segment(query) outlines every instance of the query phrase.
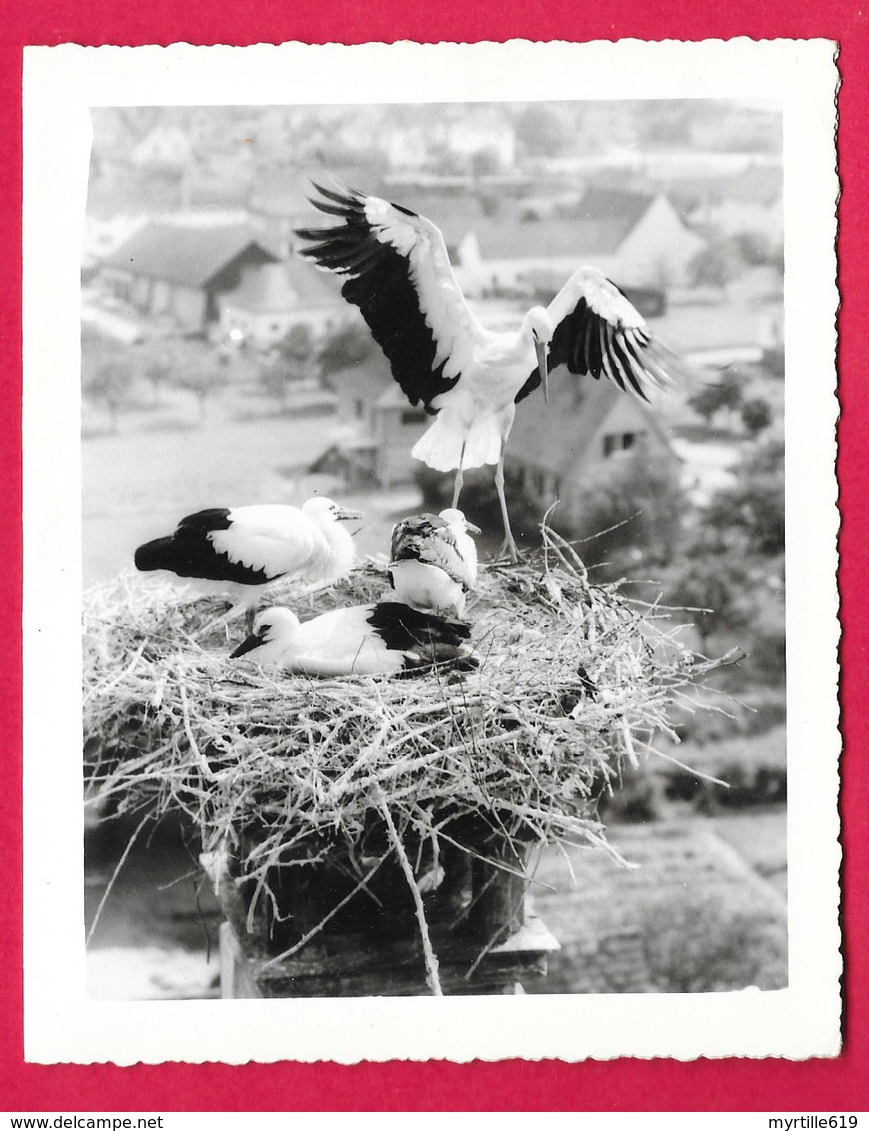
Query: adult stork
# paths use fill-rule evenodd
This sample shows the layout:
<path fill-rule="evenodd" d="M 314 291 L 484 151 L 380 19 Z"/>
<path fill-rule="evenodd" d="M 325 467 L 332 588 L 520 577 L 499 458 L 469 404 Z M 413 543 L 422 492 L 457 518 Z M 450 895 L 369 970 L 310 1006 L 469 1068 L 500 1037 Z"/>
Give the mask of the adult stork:
<path fill-rule="evenodd" d="M 449 508 L 437 515 L 424 513 L 401 520 L 393 529 L 389 570 L 390 581 L 399 601 L 421 610 L 443 615 L 463 616 L 468 592 L 475 586 L 477 574 L 477 549 L 470 532 L 480 533 L 479 528 L 469 522 L 460 510 Z"/>
<path fill-rule="evenodd" d="M 311 245 L 300 251 L 322 268 L 346 276 L 341 295 L 359 309 L 391 365 L 392 374 L 412 404 L 421 404 L 436 420 L 411 450 L 413 457 L 440 471 L 456 471 L 452 507 L 457 507 L 465 469 L 495 464 L 495 479 L 505 534 L 503 550 L 518 560 L 504 493 L 504 456 L 517 405 L 541 384 L 548 399 L 548 371 L 564 364 L 571 373 L 606 378 L 646 402 L 649 390 L 670 384 L 665 357 L 637 310 L 617 287 L 593 267 L 580 267 L 547 307 L 531 307 L 517 332 L 493 332 L 483 327 L 469 307 L 455 278 L 441 231 L 434 223 L 405 207 L 344 187 L 335 192 L 313 183 L 321 197 L 310 202 L 322 212 L 339 218 L 340 223 L 323 228 L 300 228 L 296 234 Z"/>
<path fill-rule="evenodd" d="M 467 643 L 471 627 L 465 622 L 432 616 L 398 602 L 372 604 L 334 609 L 303 623 L 287 608 L 276 607 L 264 610 L 256 617 L 252 634 L 231 654 L 231 659 L 249 655 L 265 666 L 277 666 L 288 672 L 324 677 L 331 677 L 354 674 L 391 675 L 444 662 L 456 662 L 465 668 L 478 666 Z"/>
<path fill-rule="evenodd" d="M 286 576 L 303 583 L 331 583 L 345 577 L 355 562 L 354 540 L 343 522 L 361 517 L 361 512 L 343 508 L 328 498 L 316 496 L 307 500 L 302 507 L 273 504 L 207 509 L 182 518 L 173 534 L 147 542 L 135 550 L 135 566 L 142 571 L 167 570 L 179 578 L 191 581 L 200 593 L 217 592 L 229 596 L 235 603 L 228 616 L 246 609 L 250 630 L 263 587 Z"/>

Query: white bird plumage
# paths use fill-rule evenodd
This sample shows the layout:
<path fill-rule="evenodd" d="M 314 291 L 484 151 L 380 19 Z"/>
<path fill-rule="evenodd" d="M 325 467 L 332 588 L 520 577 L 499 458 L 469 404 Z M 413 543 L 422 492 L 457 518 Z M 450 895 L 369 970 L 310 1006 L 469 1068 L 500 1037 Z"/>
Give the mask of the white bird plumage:
<path fill-rule="evenodd" d="M 396 602 L 338 608 L 301 623 L 291 610 L 279 607 L 262 610 L 255 619 L 252 633 L 231 655 L 231 659 L 248 655 L 264 666 L 277 666 L 288 672 L 323 677 L 350 675 L 396 674 L 407 669 L 429 667 L 435 662 L 458 661 L 465 667 L 476 666 L 467 643 L 471 630 L 465 622 L 435 617 Z"/>
<path fill-rule="evenodd" d="M 343 521 L 362 517 L 360 512 L 343 508 L 329 498 L 314 496 L 300 507 L 270 504 L 204 510 L 182 518 L 173 534 L 144 544 L 135 551 L 135 565 L 140 571 L 165 570 L 192 584 L 201 592 L 220 592 L 237 603 L 231 613 L 246 609 L 250 623 L 264 586 L 282 578 L 291 578 L 303 584 L 328 584 L 347 576 L 355 561 L 354 540 Z"/>
<path fill-rule="evenodd" d="M 465 469 L 493 464 L 505 535 L 504 548 L 517 558 L 504 492 L 504 455 L 517 404 L 542 383 L 548 397 L 548 371 L 565 364 L 571 373 L 606 377 L 624 390 L 646 401 L 650 390 L 671 383 L 662 346 L 654 341 L 641 315 L 616 286 L 592 266 L 578 269 L 546 308 L 537 306 L 528 311 L 518 332 L 494 332 L 483 327 L 466 302 L 454 274 L 441 231 L 431 221 L 399 205 L 343 187 L 335 192 L 314 184 L 321 197 L 311 203 L 342 222 L 323 229 L 300 228 L 296 234 L 311 244 L 300 251 L 322 268 L 346 276 L 341 295 L 358 307 L 390 363 L 393 375 L 412 404 L 422 404 L 436 419 L 412 450 L 412 455 L 436 470 L 456 472 L 452 507 L 457 507 Z"/>
<path fill-rule="evenodd" d="M 420 610 L 448 616 L 463 616 L 468 592 L 474 588 L 477 575 L 477 549 L 470 532 L 479 533 L 479 528 L 470 523 L 461 510 L 449 508 L 438 514 L 419 514 L 402 520 L 393 529 L 389 570 L 390 580 L 398 600 Z"/>

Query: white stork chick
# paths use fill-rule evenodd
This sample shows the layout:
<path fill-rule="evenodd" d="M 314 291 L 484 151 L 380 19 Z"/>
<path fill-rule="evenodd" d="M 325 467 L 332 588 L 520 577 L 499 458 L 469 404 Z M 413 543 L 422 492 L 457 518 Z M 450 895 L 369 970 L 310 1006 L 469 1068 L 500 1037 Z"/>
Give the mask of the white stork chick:
<path fill-rule="evenodd" d="M 397 600 L 417 609 L 441 615 L 463 617 L 467 594 L 475 586 L 477 574 L 477 552 L 475 543 L 469 532 L 480 533 L 479 528 L 470 523 L 459 509 L 448 508 L 438 514 L 422 514 L 403 519 L 393 528 L 389 574 Z"/>
<path fill-rule="evenodd" d="M 340 223 L 325 228 L 297 230 L 297 236 L 313 243 L 300 252 L 322 268 L 346 276 L 342 297 L 358 307 L 390 363 L 393 376 L 413 405 L 421 404 L 436 419 L 412 449 L 412 455 L 438 471 L 456 471 L 452 507 L 457 506 L 465 469 L 496 464 L 495 480 L 505 532 L 504 550 L 518 560 L 504 493 L 504 455 L 517 404 L 541 384 L 548 399 L 548 371 L 565 364 L 572 374 L 605 377 L 623 390 L 647 401 L 649 389 L 662 388 L 673 380 L 664 368 L 667 354 L 652 337 L 641 315 L 614 284 L 594 267 L 580 267 L 546 308 L 533 306 L 516 332 L 494 332 L 484 328 L 470 309 L 455 278 L 441 231 L 434 223 L 406 208 L 345 187 L 336 193 L 314 184 L 322 198 L 311 201 L 320 211 L 340 218 Z"/>
<path fill-rule="evenodd" d="M 331 677 L 355 674 L 363 675 L 394 674 L 443 662 L 456 662 L 463 668 L 478 666 L 469 648 L 470 626 L 465 622 L 434 617 L 395 601 L 332 610 L 303 623 L 287 608 L 275 607 L 260 611 L 254 622 L 254 631 L 230 656 L 235 659 L 248 654 L 262 665 L 280 667 L 288 672 L 321 677 Z"/>
<path fill-rule="evenodd" d="M 343 522 L 362 517 L 360 512 L 343 508 L 328 498 L 317 496 L 306 501 L 301 508 L 274 504 L 208 509 L 182 518 L 173 534 L 143 544 L 135 552 L 135 565 L 140 571 L 167 570 L 180 579 L 191 580 L 199 593 L 220 592 L 236 602 L 228 616 L 245 609 L 250 630 L 263 587 L 279 579 L 289 577 L 300 582 L 329 584 L 346 576 L 356 561 L 353 538 Z"/>

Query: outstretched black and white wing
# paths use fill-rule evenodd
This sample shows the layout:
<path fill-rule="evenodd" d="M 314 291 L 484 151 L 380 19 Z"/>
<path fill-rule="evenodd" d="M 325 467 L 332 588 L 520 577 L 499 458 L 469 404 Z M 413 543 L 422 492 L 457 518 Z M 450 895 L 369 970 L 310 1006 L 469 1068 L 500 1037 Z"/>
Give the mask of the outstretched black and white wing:
<path fill-rule="evenodd" d="M 347 301 L 357 306 L 391 365 L 392 374 L 412 404 L 422 404 L 430 412 L 433 399 L 454 387 L 486 333 L 468 306 L 453 273 L 441 231 L 432 222 L 403 207 L 347 188 L 336 193 L 314 184 L 321 197 L 310 202 L 321 211 L 342 221 L 332 227 L 299 229 L 295 234 L 311 244 L 299 252 L 322 268 L 347 277 L 341 292 Z"/>
<path fill-rule="evenodd" d="M 445 519 L 437 515 L 425 513 L 402 520 L 393 529 L 391 552 L 391 564 L 415 561 L 440 568 L 451 580 L 459 584 L 466 591 L 472 588 L 476 579 L 476 553 L 472 540 L 466 535 L 462 538 Z"/>
<path fill-rule="evenodd" d="M 548 365 L 550 372 L 564 364 L 572 374 L 607 378 L 621 389 L 648 402 L 650 390 L 664 388 L 674 383 L 668 369 L 676 360 L 651 334 L 644 319 L 618 287 L 594 267 L 582 267 L 575 272 L 547 308 L 555 329 L 549 348 Z M 539 372 L 535 371 L 517 395 L 517 403 L 541 384 Z"/>

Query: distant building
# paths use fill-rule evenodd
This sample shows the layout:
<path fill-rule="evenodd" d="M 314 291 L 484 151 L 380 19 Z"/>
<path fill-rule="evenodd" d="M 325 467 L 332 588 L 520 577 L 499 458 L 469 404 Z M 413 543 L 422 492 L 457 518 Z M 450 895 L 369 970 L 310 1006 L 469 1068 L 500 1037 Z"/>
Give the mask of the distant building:
<path fill-rule="evenodd" d="M 734 236 L 746 233 L 762 233 L 773 247 L 781 245 L 784 235 L 783 188 L 782 168 L 778 165 L 759 164 L 749 166 L 728 177 L 697 179 L 674 187 L 674 193 L 681 203 L 684 212 L 691 223 L 719 236 Z"/>
<path fill-rule="evenodd" d="M 372 482 L 388 487 L 411 482 L 418 464 L 410 455 L 413 446 L 432 421 L 422 408 L 412 406 L 390 374 L 387 362 L 378 353 L 357 366 L 338 371 L 330 375 L 326 382 L 338 397 L 338 417 L 345 430 L 341 442 L 328 449 L 308 470 L 315 473 L 341 474 L 350 484 Z"/>
<path fill-rule="evenodd" d="M 104 258 L 99 274 L 102 284 L 115 298 L 129 304 L 146 317 L 171 323 L 181 333 L 204 333 L 220 319 L 220 297 L 238 289 L 244 269 L 280 261 L 276 255 L 252 236 L 248 228 L 236 226 L 221 228 L 188 227 L 172 224 L 148 224 Z"/>
<path fill-rule="evenodd" d="M 314 210 L 307 198 L 312 193 L 310 181 L 295 170 L 265 169 L 252 186 L 248 202 L 248 207 L 251 223 L 263 234 L 263 238 L 284 257 L 288 257 L 296 243 L 294 228 L 316 224 L 326 219 Z"/>
<path fill-rule="evenodd" d="M 441 162 L 446 154 L 460 161 L 470 161 L 479 154 L 487 154 L 496 170 L 505 171 L 512 169 L 516 161 L 516 140 L 513 122 L 496 111 L 481 108 L 469 113 L 463 113 L 459 121 L 445 120 L 424 125 L 393 125 L 384 131 L 381 143 L 384 149 L 389 169 L 395 171 L 421 168 Z"/>
<path fill-rule="evenodd" d="M 135 165 L 167 171 L 181 171 L 193 162 L 193 149 L 187 132 L 179 126 L 169 125 L 157 125 L 133 148 L 132 160 Z"/>
<path fill-rule="evenodd" d="M 219 297 L 219 324 L 223 336 L 246 341 L 259 349 L 267 350 L 295 327 L 304 326 L 316 337 L 321 337 L 346 316 L 347 306 L 340 294 L 340 281 L 315 270 L 294 257 L 287 261 L 250 265 L 243 268 L 238 286 Z"/>
<path fill-rule="evenodd" d="M 641 453 L 652 463 L 662 459 L 671 462 L 675 472 L 679 462 L 653 409 L 621 391 L 612 382 L 585 377 L 573 377 L 561 370 L 550 382 L 549 405 L 537 392 L 531 407 L 520 403 L 507 447 L 505 467 L 509 477 L 542 512 L 558 498 L 560 519 L 569 522 L 581 513 L 590 475 L 609 465 L 616 466 L 621 459 Z"/>
<path fill-rule="evenodd" d="M 481 216 L 459 246 L 458 273 L 469 294 L 479 294 L 494 290 L 533 290 L 542 287 L 556 293 L 577 267 L 586 264 L 597 267 L 621 285 L 644 287 L 682 284 L 688 280 L 688 265 L 706 243 L 682 222 L 667 197 L 632 191 L 589 188 L 569 214 L 563 207 L 555 209 L 552 215 L 535 218 L 530 213 L 524 221 L 513 215 Z"/>

